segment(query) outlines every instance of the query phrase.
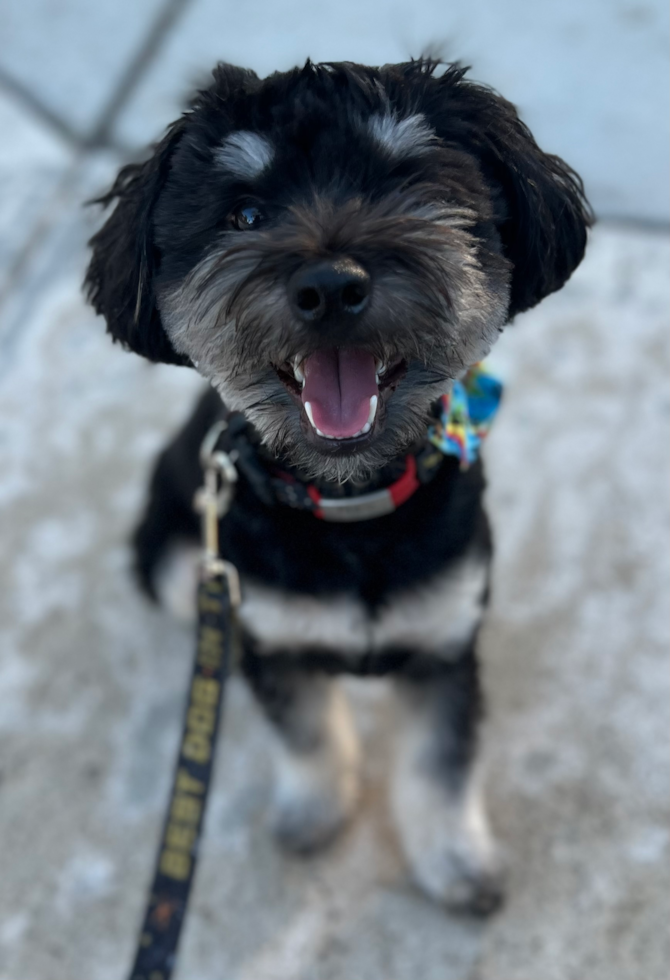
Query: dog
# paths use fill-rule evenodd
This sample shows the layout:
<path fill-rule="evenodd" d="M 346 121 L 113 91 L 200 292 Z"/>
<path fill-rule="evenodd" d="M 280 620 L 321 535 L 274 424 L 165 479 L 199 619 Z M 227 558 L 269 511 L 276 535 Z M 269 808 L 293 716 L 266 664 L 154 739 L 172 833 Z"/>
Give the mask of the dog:
<path fill-rule="evenodd" d="M 135 535 L 137 569 L 146 591 L 188 617 L 194 581 L 191 570 L 199 529 L 191 504 L 201 477 L 198 448 L 213 422 L 225 416 L 240 475 L 234 505 L 220 524 L 221 551 L 242 575 L 243 672 L 277 736 L 273 824 L 281 843 L 296 852 L 310 852 L 331 840 L 353 815 L 359 792 L 359 746 L 337 674 L 389 674 L 398 690 L 401 722 L 390 799 L 403 849 L 416 882 L 429 896 L 450 907 L 488 913 L 502 898 L 501 864 L 487 819 L 476 740 L 482 705 L 475 645 L 489 597 L 492 540 L 483 502 L 483 463 L 436 450 L 445 400 L 485 356 L 509 321 L 563 286 L 583 257 L 591 215 L 580 178 L 562 159 L 542 152 L 512 105 L 489 88 L 469 81 L 460 65 L 421 59 L 377 69 L 350 63 L 313 64 L 261 79 L 253 72 L 222 63 L 144 163 L 126 165 L 101 203 L 116 206 L 94 238 L 85 288 L 115 341 L 150 360 L 194 367 L 211 385 L 185 427 L 158 458 L 145 515 Z"/>

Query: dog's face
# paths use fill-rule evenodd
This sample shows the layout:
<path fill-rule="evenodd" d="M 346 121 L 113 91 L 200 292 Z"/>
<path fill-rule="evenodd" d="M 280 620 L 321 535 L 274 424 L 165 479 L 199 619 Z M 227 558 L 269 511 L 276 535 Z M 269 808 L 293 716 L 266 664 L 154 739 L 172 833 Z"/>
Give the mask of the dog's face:
<path fill-rule="evenodd" d="M 261 81 L 252 73 L 220 65 L 213 84 L 171 129 L 148 163 L 123 170 L 107 200 L 120 198 L 116 210 L 93 242 L 94 253 L 88 276 L 89 291 L 114 336 L 149 358 L 191 363 L 216 387 L 229 407 L 244 412 L 270 448 L 312 475 L 337 480 L 360 478 L 399 454 L 424 435 L 433 402 L 462 371 L 485 356 L 510 316 L 561 286 L 583 255 L 588 212 L 577 177 L 559 160 L 542 154 L 510 105 L 486 89 L 466 82 L 457 68 L 435 78 L 433 65 L 414 63 L 377 70 L 348 65 L 311 66 Z"/>
<path fill-rule="evenodd" d="M 384 87 L 371 85 L 368 99 L 357 105 L 358 84 L 341 86 L 326 72 L 309 72 L 289 85 L 281 78 L 228 102 L 229 118 L 215 117 L 213 128 L 200 126 L 179 142 L 155 214 L 155 241 L 163 259 L 154 283 L 161 320 L 175 350 L 186 355 L 215 386 L 229 407 L 244 412 L 274 452 L 283 452 L 310 474 L 345 478 L 379 466 L 424 434 L 431 405 L 454 377 L 486 354 L 508 316 L 510 271 L 493 226 L 476 229 L 491 218 L 490 198 L 460 151 L 443 146 L 423 113 L 392 107 Z"/>

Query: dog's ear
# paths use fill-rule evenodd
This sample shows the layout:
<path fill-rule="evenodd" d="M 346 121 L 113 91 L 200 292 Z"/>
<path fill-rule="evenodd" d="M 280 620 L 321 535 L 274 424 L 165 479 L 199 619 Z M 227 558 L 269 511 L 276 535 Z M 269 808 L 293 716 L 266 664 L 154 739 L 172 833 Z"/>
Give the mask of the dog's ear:
<path fill-rule="evenodd" d="M 490 89 L 463 79 L 466 69 L 453 65 L 445 74 L 435 80 L 441 92 L 438 111 L 432 114 L 439 135 L 453 145 L 454 140 L 479 160 L 484 177 L 491 188 L 496 222 L 505 255 L 513 265 L 509 317 L 534 306 L 549 294 L 561 288 L 581 261 L 586 245 L 587 230 L 594 220 L 580 177 L 560 158 L 541 151 L 528 128 L 519 118 L 515 107 Z"/>
<path fill-rule="evenodd" d="M 593 222 L 592 212 L 585 196 L 581 178 L 559 157 L 541 151 L 529 130 L 520 120 L 513 106 L 506 102 L 501 112 L 492 118 L 491 152 L 487 162 L 491 176 L 502 190 L 506 210 L 499 227 L 504 253 L 513 264 L 509 316 L 513 316 L 536 305 L 546 296 L 562 287 L 582 260 L 586 245 L 588 228 Z"/>
<path fill-rule="evenodd" d="M 120 171 L 110 191 L 95 202 L 106 206 L 116 201 L 116 206 L 104 225 L 90 240 L 92 255 L 85 279 L 85 287 L 88 298 L 98 313 L 105 317 L 108 332 L 125 347 L 153 361 L 190 365 L 189 359 L 175 351 L 162 325 L 155 300 L 153 279 L 161 258 L 154 242 L 153 211 L 168 173 L 173 152 L 182 135 L 184 124 L 180 119 L 170 127 L 165 137 L 154 149 L 153 155 L 145 163 L 125 165 Z"/>

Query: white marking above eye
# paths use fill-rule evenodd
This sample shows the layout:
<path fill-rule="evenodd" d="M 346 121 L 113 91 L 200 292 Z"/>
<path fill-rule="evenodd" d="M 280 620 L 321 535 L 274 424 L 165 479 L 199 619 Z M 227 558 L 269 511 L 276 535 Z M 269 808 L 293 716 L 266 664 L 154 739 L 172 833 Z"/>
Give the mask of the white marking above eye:
<path fill-rule="evenodd" d="M 427 122 L 423 114 L 419 113 L 400 119 L 392 111 L 373 115 L 369 118 L 367 124 L 369 133 L 378 144 L 391 155 L 395 157 L 404 157 L 412 155 L 420 155 L 431 149 L 437 141 L 436 134 Z"/>
<path fill-rule="evenodd" d="M 259 176 L 271 163 L 275 152 L 272 143 L 265 137 L 255 132 L 241 130 L 228 136 L 214 154 L 216 162 L 233 175 L 245 179 L 252 179 Z"/>

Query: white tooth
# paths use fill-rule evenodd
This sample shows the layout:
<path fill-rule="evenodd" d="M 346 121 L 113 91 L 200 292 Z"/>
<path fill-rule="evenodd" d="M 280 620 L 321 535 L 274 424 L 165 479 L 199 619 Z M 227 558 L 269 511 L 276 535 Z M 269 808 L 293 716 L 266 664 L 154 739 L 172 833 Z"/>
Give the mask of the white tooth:
<path fill-rule="evenodd" d="M 313 428 L 316 429 L 316 426 L 314 422 L 312 411 L 311 402 L 305 402 L 304 405 L 305 412 Z"/>
<path fill-rule="evenodd" d="M 368 425 L 368 431 L 371 426 L 375 418 L 378 402 L 378 396 L 374 395 L 370 397 L 370 409 L 368 419 L 366 425 Z"/>
<path fill-rule="evenodd" d="M 293 365 L 293 369 L 294 375 L 297 381 L 304 387 L 305 383 L 305 377 L 303 372 L 297 359 L 296 359 Z"/>
<path fill-rule="evenodd" d="M 376 380 L 378 384 L 380 377 L 387 371 L 387 366 L 380 360 L 376 360 L 375 364 L 376 368 Z"/>
<path fill-rule="evenodd" d="M 362 429 L 359 434 L 365 434 L 370 431 L 371 427 L 371 426 L 370 422 L 366 422 L 366 423 Z"/>

